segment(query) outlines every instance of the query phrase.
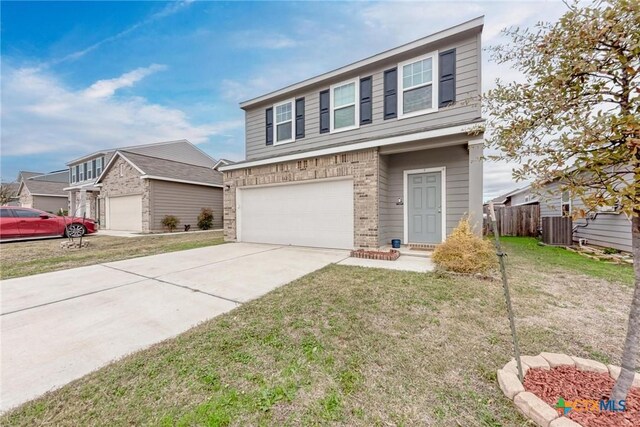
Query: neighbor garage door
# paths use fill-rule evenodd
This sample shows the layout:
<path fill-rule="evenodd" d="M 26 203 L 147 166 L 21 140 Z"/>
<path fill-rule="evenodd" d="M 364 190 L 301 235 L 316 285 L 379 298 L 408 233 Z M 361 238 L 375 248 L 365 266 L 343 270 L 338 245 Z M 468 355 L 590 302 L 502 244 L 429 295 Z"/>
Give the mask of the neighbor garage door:
<path fill-rule="evenodd" d="M 129 195 L 131 196 L 109 197 L 107 200 L 107 228 L 113 230 L 142 231 L 142 195 Z"/>
<path fill-rule="evenodd" d="M 238 207 L 237 236 L 239 241 L 316 247 L 352 249 L 354 231 L 353 186 L 352 180 L 315 181 L 311 183 L 282 185 L 252 188 L 243 188 L 238 191 Z"/>

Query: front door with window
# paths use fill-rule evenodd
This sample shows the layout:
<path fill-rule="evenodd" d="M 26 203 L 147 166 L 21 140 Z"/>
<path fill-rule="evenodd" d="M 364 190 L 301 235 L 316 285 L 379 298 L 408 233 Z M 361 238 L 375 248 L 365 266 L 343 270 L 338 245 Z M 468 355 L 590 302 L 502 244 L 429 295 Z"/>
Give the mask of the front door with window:
<path fill-rule="evenodd" d="M 442 177 L 440 172 L 431 172 L 427 173 L 422 173 L 410 174 L 407 176 L 408 204 L 407 214 L 408 228 L 408 243 L 440 243 L 442 240 L 442 198 L 441 181 Z"/>

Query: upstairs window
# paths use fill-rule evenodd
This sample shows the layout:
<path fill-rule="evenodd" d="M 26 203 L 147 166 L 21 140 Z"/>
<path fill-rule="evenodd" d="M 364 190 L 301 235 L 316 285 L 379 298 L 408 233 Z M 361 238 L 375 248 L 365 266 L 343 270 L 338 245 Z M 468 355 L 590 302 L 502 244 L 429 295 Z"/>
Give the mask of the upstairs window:
<path fill-rule="evenodd" d="M 275 144 L 280 144 L 294 141 L 295 127 L 293 116 L 293 109 L 294 101 L 292 100 L 274 106 L 275 118 Z"/>
<path fill-rule="evenodd" d="M 424 56 L 418 59 L 414 59 L 400 64 L 398 68 L 400 73 L 398 81 L 398 108 L 400 113 L 400 117 L 409 117 L 421 114 L 432 112 L 437 110 L 437 85 L 434 84 L 434 76 L 437 70 L 437 57 L 435 53 Z"/>
<path fill-rule="evenodd" d="M 101 157 L 96 159 L 96 177 L 100 176 L 103 166 L 103 157 Z"/>
<path fill-rule="evenodd" d="M 86 165 L 82 164 L 84 165 L 79 165 L 79 182 L 84 181 L 85 177 L 84 172 L 84 166 Z"/>
<path fill-rule="evenodd" d="M 93 163 L 94 162 L 90 161 L 86 163 L 87 165 L 87 179 L 92 179 L 93 177 Z"/>
<path fill-rule="evenodd" d="M 348 130 L 358 128 L 359 106 L 357 101 L 359 96 L 359 79 L 331 86 L 330 92 L 331 96 L 331 132 Z"/>
<path fill-rule="evenodd" d="M 75 183 L 76 181 L 76 169 L 75 167 L 71 167 L 70 170 L 71 177 L 70 181 L 71 183 Z"/>

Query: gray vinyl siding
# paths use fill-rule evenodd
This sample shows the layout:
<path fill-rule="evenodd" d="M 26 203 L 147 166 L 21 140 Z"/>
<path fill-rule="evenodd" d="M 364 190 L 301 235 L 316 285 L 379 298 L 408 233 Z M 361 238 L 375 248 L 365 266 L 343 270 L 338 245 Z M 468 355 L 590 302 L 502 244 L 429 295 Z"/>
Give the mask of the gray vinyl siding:
<path fill-rule="evenodd" d="M 197 229 L 197 217 L 203 207 L 212 208 L 214 216 L 213 229 L 222 229 L 223 201 L 223 193 L 221 188 L 210 187 L 188 184 L 156 180 L 150 180 L 150 208 L 151 218 L 150 231 L 157 231 L 164 230 L 161 221 L 167 215 L 175 215 L 181 221 L 178 230 L 182 230 L 184 225 L 190 224 L 192 230 Z"/>
<path fill-rule="evenodd" d="M 64 197 L 42 196 L 33 196 L 32 208 L 37 209 L 55 214 L 61 209 L 68 209 L 68 199 Z"/>
<path fill-rule="evenodd" d="M 481 118 L 480 104 L 465 101 L 480 94 L 480 33 L 458 40 L 424 47 L 419 51 L 414 51 L 377 65 L 371 69 L 364 69 L 317 86 L 310 87 L 305 91 L 291 95 L 248 109 L 245 114 L 246 150 L 246 160 L 252 160 L 283 155 L 302 150 L 316 149 L 335 144 L 346 144 L 385 137 L 403 133 L 417 132 L 424 129 L 452 126 L 475 121 Z M 456 104 L 433 113 L 410 118 L 383 120 L 383 74 L 385 70 L 395 67 L 398 63 L 436 50 L 443 51 L 456 48 Z M 361 125 L 359 129 L 335 133 L 319 134 L 319 92 L 333 84 L 373 75 L 372 100 L 373 124 Z M 305 97 L 305 137 L 288 144 L 265 146 L 265 110 L 275 103 L 301 97 Z M 434 70 L 434 82 L 437 82 L 437 70 Z"/>
<path fill-rule="evenodd" d="M 388 181 L 387 190 L 380 194 L 380 215 L 379 224 L 381 245 L 390 244 L 391 239 L 398 238 L 404 241 L 404 206 L 396 204 L 398 199 L 402 198 L 404 202 L 404 171 L 408 170 L 441 167 L 446 167 L 446 206 L 446 231 L 447 235 L 455 228 L 462 217 L 468 212 L 469 204 L 469 178 L 468 151 L 465 145 L 388 155 L 386 160 L 388 167 Z"/>
<path fill-rule="evenodd" d="M 629 252 L 632 250 L 631 241 L 631 220 L 623 213 L 598 213 L 594 220 L 578 219 L 574 221 L 574 230 L 573 239 L 576 243 L 579 239 L 586 239 L 588 244 L 603 247 L 609 247 Z M 561 195 L 558 182 L 554 182 L 545 186 L 541 193 L 540 213 L 541 217 L 550 216 L 561 216 Z M 572 209 L 584 209 L 584 204 L 578 199 L 573 198 L 572 201 Z M 580 225 L 587 225 L 581 228 Z"/>

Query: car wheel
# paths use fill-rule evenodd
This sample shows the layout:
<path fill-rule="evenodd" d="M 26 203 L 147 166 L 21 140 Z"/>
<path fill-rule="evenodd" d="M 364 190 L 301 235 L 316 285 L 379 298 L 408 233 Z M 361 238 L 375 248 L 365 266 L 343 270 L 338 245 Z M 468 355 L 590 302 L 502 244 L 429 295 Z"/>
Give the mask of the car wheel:
<path fill-rule="evenodd" d="M 66 235 L 69 237 L 75 238 L 83 236 L 85 234 L 86 230 L 84 226 L 80 224 L 71 224 L 67 226 L 66 231 Z"/>

